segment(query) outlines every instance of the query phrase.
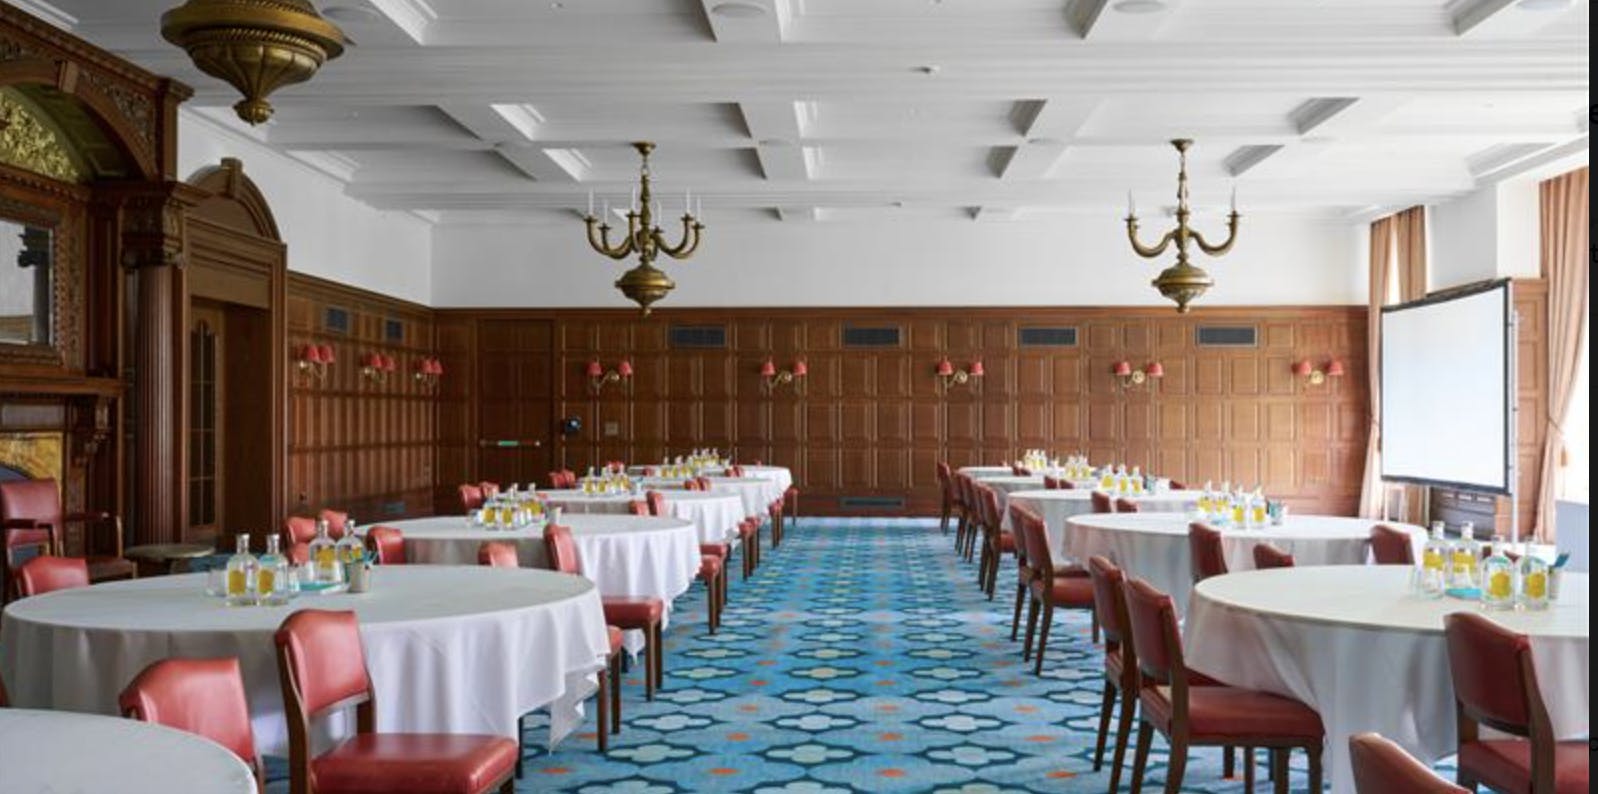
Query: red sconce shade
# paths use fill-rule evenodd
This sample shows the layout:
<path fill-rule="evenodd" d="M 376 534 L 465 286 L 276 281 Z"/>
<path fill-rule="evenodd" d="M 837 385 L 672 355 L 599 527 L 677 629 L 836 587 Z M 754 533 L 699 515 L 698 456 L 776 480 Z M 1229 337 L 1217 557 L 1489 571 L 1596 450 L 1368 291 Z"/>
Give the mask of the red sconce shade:
<path fill-rule="evenodd" d="M 631 378 L 634 374 L 633 364 L 627 359 L 623 359 L 618 365 L 617 370 L 618 374 L 623 378 Z"/>
<path fill-rule="evenodd" d="M 1162 378 L 1165 374 L 1162 363 L 1158 362 L 1151 362 L 1145 366 L 1144 371 L 1145 375 L 1150 378 Z"/>
<path fill-rule="evenodd" d="M 1307 358 L 1294 363 L 1292 371 L 1295 376 L 1303 377 L 1310 375 L 1313 371 L 1313 366 Z"/>
<path fill-rule="evenodd" d="M 1130 362 L 1123 360 L 1115 363 L 1113 367 L 1112 373 L 1117 376 L 1122 377 L 1130 376 L 1132 372 L 1132 368 Z"/>
<path fill-rule="evenodd" d="M 937 375 L 946 377 L 952 375 L 954 371 L 952 363 L 946 358 L 944 358 L 938 363 L 936 371 Z"/>
<path fill-rule="evenodd" d="M 1330 377 L 1341 377 L 1345 375 L 1345 365 L 1341 360 L 1333 359 L 1328 363 L 1326 373 Z"/>
<path fill-rule="evenodd" d="M 336 362 L 336 357 L 332 345 L 323 345 L 315 346 L 320 362 L 324 364 L 332 364 Z"/>
<path fill-rule="evenodd" d="M 601 363 L 597 360 L 591 360 L 586 367 L 586 375 L 590 378 L 597 378 L 602 377 L 604 373 L 604 369 Z"/>
<path fill-rule="evenodd" d="M 760 370 L 760 376 L 768 378 L 776 376 L 776 367 L 773 360 L 768 357 L 762 364 Z"/>
<path fill-rule="evenodd" d="M 805 377 L 808 373 L 808 366 L 806 361 L 802 359 L 795 361 L 792 372 L 795 377 Z"/>
<path fill-rule="evenodd" d="M 976 360 L 971 363 L 967 373 L 972 377 L 982 377 L 985 375 L 985 371 L 983 363 L 981 360 Z"/>

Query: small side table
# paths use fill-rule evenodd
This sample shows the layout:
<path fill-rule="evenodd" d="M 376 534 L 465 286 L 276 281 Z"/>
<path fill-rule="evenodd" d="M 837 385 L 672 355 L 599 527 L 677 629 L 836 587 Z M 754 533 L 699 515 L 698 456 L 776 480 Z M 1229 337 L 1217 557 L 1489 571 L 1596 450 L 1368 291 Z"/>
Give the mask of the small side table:
<path fill-rule="evenodd" d="M 139 563 L 154 566 L 165 566 L 167 574 L 174 574 L 180 572 L 193 560 L 210 556 L 216 552 L 212 546 L 200 544 L 170 543 L 172 544 L 149 544 L 130 547 L 124 550 L 124 556 Z"/>

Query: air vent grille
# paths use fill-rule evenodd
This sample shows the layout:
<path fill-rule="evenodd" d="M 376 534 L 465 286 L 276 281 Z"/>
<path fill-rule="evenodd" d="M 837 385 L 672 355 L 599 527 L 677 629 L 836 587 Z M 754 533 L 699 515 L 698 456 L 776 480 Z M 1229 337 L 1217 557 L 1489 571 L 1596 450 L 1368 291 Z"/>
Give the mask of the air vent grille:
<path fill-rule="evenodd" d="M 844 326 L 842 342 L 845 347 L 900 347 L 901 332 L 898 326 Z"/>
<path fill-rule="evenodd" d="M 324 312 L 323 324 L 325 330 L 333 333 L 348 334 L 350 330 L 350 314 L 348 310 L 338 307 L 327 307 Z"/>
<path fill-rule="evenodd" d="M 1196 344 L 1201 347 L 1257 347 L 1257 328 L 1253 326 L 1199 326 L 1196 330 Z"/>
<path fill-rule="evenodd" d="M 384 323 L 384 337 L 387 342 L 402 343 L 405 337 L 405 327 L 403 321 L 397 319 L 387 318 Z"/>
<path fill-rule="evenodd" d="M 714 349 L 727 347 L 727 334 L 725 326 L 715 325 L 677 325 L 670 327 L 668 333 L 669 345 L 673 348 Z"/>
<path fill-rule="evenodd" d="M 840 507 L 847 509 L 881 509 L 902 510 L 906 506 L 904 497 L 872 496 L 846 496 L 839 499 Z"/>
<path fill-rule="evenodd" d="M 1072 347 L 1078 345 L 1078 332 L 1076 327 L 1026 327 L 1019 329 L 1019 345 L 1023 347 Z"/>

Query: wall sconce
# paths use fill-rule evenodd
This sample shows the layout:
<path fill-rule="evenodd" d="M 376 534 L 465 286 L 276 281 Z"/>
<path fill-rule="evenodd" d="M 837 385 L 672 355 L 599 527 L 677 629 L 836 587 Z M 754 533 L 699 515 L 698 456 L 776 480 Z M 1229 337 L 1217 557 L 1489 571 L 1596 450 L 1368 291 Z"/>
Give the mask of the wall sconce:
<path fill-rule="evenodd" d="M 1302 378 L 1308 385 L 1317 386 L 1324 384 L 1327 378 L 1339 378 L 1345 375 L 1345 367 L 1341 359 L 1329 359 L 1319 368 L 1308 359 L 1302 359 L 1292 364 L 1292 373 L 1296 376 Z"/>
<path fill-rule="evenodd" d="M 424 386 L 432 387 L 437 385 L 444 371 L 441 361 L 432 357 L 425 357 L 420 359 L 415 363 L 413 377 Z"/>
<path fill-rule="evenodd" d="M 329 366 L 336 362 L 336 358 L 333 348 L 329 345 L 306 344 L 299 348 L 296 357 L 296 363 L 299 371 L 316 379 L 325 379 Z"/>
<path fill-rule="evenodd" d="M 765 393 L 770 394 L 780 385 L 794 385 L 797 391 L 800 380 L 808 376 L 808 365 L 804 359 L 796 359 L 793 364 L 791 370 L 778 370 L 772 358 L 768 357 L 761 365 L 760 374 L 763 381 L 763 389 Z"/>
<path fill-rule="evenodd" d="M 617 365 L 615 369 L 608 370 L 596 359 L 590 361 L 586 367 L 586 374 L 589 380 L 589 390 L 591 395 L 598 396 L 607 384 L 630 381 L 634 374 L 633 364 L 627 359 L 622 359 Z"/>
<path fill-rule="evenodd" d="M 381 353 L 372 352 L 362 355 L 360 375 L 379 383 L 386 382 L 390 373 L 394 372 L 397 364 L 393 358 Z"/>
<path fill-rule="evenodd" d="M 1152 390 L 1155 381 L 1164 377 L 1163 364 L 1157 361 L 1147 363 L 1143 367 L 1134 369 L 1130 362 L 1126 360 L 1122 360 L 1115 363 L 1112 368 L 1112 374 L 1117 380 L 1119 388 L 1123 391 L 1140 388 L 1147 386 Z"/>
<path fill-rule="evenodd" d="M 983 363 L 980 359 L 973 360 L 965 370 L 956 370 L 946 355 L 938 363 L 935 371 L 944 392 L 956 385 L 970 384 L 974 387 L 977 381 L 985 376 L 985 369 Z"/>

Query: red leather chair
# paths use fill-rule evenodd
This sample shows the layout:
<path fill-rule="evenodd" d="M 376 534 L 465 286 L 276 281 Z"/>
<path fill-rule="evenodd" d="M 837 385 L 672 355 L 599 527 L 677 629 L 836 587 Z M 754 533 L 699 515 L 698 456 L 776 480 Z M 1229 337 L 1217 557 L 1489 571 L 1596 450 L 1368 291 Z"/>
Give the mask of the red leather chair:
<path fill-rule="evenodd" d="M 2 679 L 0 679 L 0 708 L 4 708 L 9 707 L 9 698 Z"/>
<path fill-rule="evenodd" d="M 944 534 L 948 532 L 950 521 L 955 509 L 955 501 L 953 475 L 952 467 L 945 461 L 936 461 L 936 474 L 940 489 L 940 529 Z"/>
<path fill-rule="evenodd" d="M 1174 605 L 1169 596 L 1140 580 L 1123 582 L 1130 631 L 1137 654 L 1140 720 L 1131 784 L 1132 791 L 1141 790 L 1153 733 L 1157 730 L 1171 743 L 1165 791 L 1179 791 L 1191 746 L 1264 747 L 1271 752 L 1271 767 L 1279 791 L 1286 789 L 1288 752 L 1298 747 L 1307 751 L 1310 791 L 1322 791 L 1321 751 L 1326 735 L 1319 714 L 1298 701 L 1262 692 L 1217 685 L 1203 685 L 1193 680 L 1185 662 Z"/>
<path fill-rule="evenodd" d="M 661 599 L 652 597 L 602 597 L 602 605 L 607 623 L 617 626 L 624 630 L 642 630 L 646 637 L 645 668 L 646 700 L 653 700 L 655 690 L 663 686 L 663 673 L 664 661 L 662 627 L 665 605 Z M 580 575 L 581 565 L 569 527 L 551 524 L 544 529 L 544 539 L 547 558 L 551 569 L 559 572 Z"/>
<path fill-rule="evenodd" d="M 701 566 L 698 572 L 698 578 L 706 585 L 708 602 L 708 630 L 713 635 L 719 627 L 722 609 L 725 603 L 726 593 L 725 558 L 714 552 L 705 552 L 701 546 Z"/>
<path fill-rule="evenodd" d="M 771 527 L 771 545 L 774 550 L 781 544 L 785 530 L 784 511 L 784 501 L 779 497 L 768 505 L 767 511 Z"/>
<path fill-rule="evenodd" d="M 1013 476 L 1020 477 L 1031 477 L 1031 471 L 1025 467 L 1018 465 L 1012 465 L 1011 468 Z"/>
<path fill-rule="evenodd" d="M 758 566 L 760 561 L 759 520 L 751 517 L 744 520 L 738 525 L 742 555 L 742 578 L 747 580 Z"/>
<path fill-rule="evenodd" d="M 1181 481 L 1171 480 L 1169 483 L 1170 490 L 1179 491 L 1188 490 L 1188 486 Z"/>
<path fill-rule="evenodd" d="M 1011 531 L 1003 529 L 1001 523 L 1002 512 L 999 506 L 997 492 L 992 488 L 984 485 L 979 487 L 979 494 L 982 501 L 983 533 L 983 548 L 979 563 L 979 585 L 990 600 L 994 597 L 998 573 L 1004 552 L 1015 553 L 1015 536 Z"/>
<path fill-rule="evenodd" d="M 366 532 L 366 544 L 374 553 L 379 564 L 388 565 L 406 564 L 407 560 L 403 532 L 396 528 L 385 526 L 376 526 Z"/>
<path fill-rule="evenodd" d="M 157 724 L 203 737 L 233 752 L 251 768 L 260 792 L 264 786 L 263 772 L 257 755 L 246 695 L 237 657 L 208 659 L 165 659 L 149 665 L 120 693 L 118 703 L 122 715 L 135 720 Z"/>
<path fill-rule="evenodd" d="M 726 476 L 737 478 L 741 478 L 745 476 L 744 469 L 739 465 L 734 465 L 727 468 L 726 472 Z"/>
<path fill-rule="evenodd" d="M 302 516 L 291 516 L 285 520 L 284 525 L 282 542 L 284 547 L 288 548 L 298 544 L 309 544 L 316 536 L 316 519 Z"/>
<path fill-rule="evenodd" d="M 1228 573 L 1221 533 L 1214 528 L 1202 522 L 1191 522 L 1188 533 L 1192 578 L 1195 584 L 1207 578 Z"/>
<path fill-rule="evenodd" d="M 377 733 L 373 691 L 354 612 L 300 610 L 286 618 L 274 636 L 289 735 L 290 790 L 294 794 L 391 791 L 452 793 L 514 791 L 514 774 L 519 756 L 518 742 L 499 736 L 461 734 Z M 311 723 L 329 713 L 352 706 L 356 709 L 356 733 L 320 755 L 312 757 Z"/>
<path fill-rule="evenodd" d="M 485 499 L 495 497 L 499 494 L 501 489 L 499 484 L 491 481 L 484 481 L 477 484 Z"/>
<path fill-rule="evenodd" d="M 684 489 L 690 491 L 704 491 L 708 490 L 700 480 L 696 478 L 691 478 L 684 481 L 683 486 Z"/>
<path fill-rule="evenodd" d="M 1092 584 L 1085 570 L 1078 567 L 1055 568 L 1048 543 L 1046 526 L 1040 518 L 1029 514 L 1020 529 L 1022 540 L 1027 546 L 1027 556 L 1035 574 L 1030 584 L 1031 598 L 1028 609 L 1027 628 L 1023 651 L 1023 660 L 1029 659 L 1033 649 L 1033 637 L 1037 633 L 1036 655 L 1034 674 L 1041 675 L 1047 642 L 1056 608 L 1093 610 L 1094 604 Z M 1092 614 L 1092 636 L 1095 643 L 1099 640 L 1099 626 L 1097 615 Z M 1037 631 L 1040 607 L 1042 620 L 1041 631 Z"/>
<path fill-rule="evenodd" d="M 1104 687 L 1093 766 L 1095 772 L 1101 771 L 1111 714 L 1119 699 L 1120 710 L 1117 722 L 1116 741 L 1108 791 L 1117 792 L 1137 703 L 1137 676 L 1136 657 L 1129 633 L 1126 602 L 1122 590 L 1124 575 L 1121 569 L 1102 556 L 1093 556 L 1088 561 L 1088 569 L 1094 597 L 1094 609 L 1104 637 Z"/>
<path fill-rule="evenodd" d="M 572 471 L 565 469 L 551 471 L 548 476 L 551 484 L 551 488 L 558 490 L 571 488 L 575 486 L 576 475 Z"/>
<path fill-rule="evenodd" d="M 1140 512 L 1139 504 L 1130 498 L 1120 497 L 1114 501 L 1114 511 L 1120 513 L 1136 513 Z"/>
<path fill-rule="evenodd" d="M 88 567 L 84 559 L 52 556 L 47 555 L 33 558 L 22 564 L 15 573 L 17 596 L 23 598 L 61 590 L 87 586 L 91 583 Z"/>
<path fill-rule="evenodd" d="M 1051 475 L 1044 475 L 1044 488 L 1047 490 L 1072 490 L 1076 487 L 1070 480 L 1062 478 L 1058 478 Z"/>
<path fill-rule="evenodd" d="M 630 500 L 628 506 L 630 516 L 647 517 L 651 515 L 648 503 L 644 500 Z"/>
<path fill-rule="evenodd" d="M 294 565 L 304 565 L 308 564 L 310 559 L 309 544 L 305 543 L 293 543 L 287 547 L 285 553 L 290 563 Z"/>
<path fill-rule="evenodd" d="M 478 560 L 480 566 L 503 568 L 520 568 L 519 557 L 516 546 L 512 542 L 502 541 L 485 541 L 479 545 Z"/>
<path fill-rule="evenodd" d="M 1031 581 L 1036 577 L 1036 572 L 1028 559 L 1025 539 L 1020 537 L 1023 522 L 1036 515 L 1032 511 L 1012 502 L 1009 507 L 1013 537 L 1019 538 L 1014 544 L 1014 551 L 1018 566 L 1017 588 L 1012 621 L 1011 641 L 1016 641 L 1018 637 L 1022 610 Z"/>
<path fill-rule="evenodd" d="M 348 525 L 349 517 L 347 512 L 324 508 L 318 512 L 317 519 L 328 522 L 329 536 L 336 540 L 342 538 Z"/>
<path fill-rule="evenodd" d="M 956 553 L 967 561 L 971 559 L 975 536 L 980 530 L 980 501 L 975 495 L 976 481 L 968 475 L 957 472 L 955 476 L 957 503 L 959 510 L 956 538 Z"/>
<path fill-rule="evenodd" d="M 485 502 L 483 490 L 480 486 L 471 484 L 463 484 L 457 487 L 463 511 L 468 512 L 480 509 Z"/>
<path fill-rule="evenodd" d="M 1467 794 L 1468 789 L 1455 785 L 1438 776 L 1428 767 L 1411 756 L 1399 745 L 1375 733 L 1363 733 L 1352 735 L 1348 741 L 1356 794 Z"/>
<path fill-rule="evenodd" d="M 1370 544 L 1374 562 L 1379 565 L 1414 565 L 1415 561 L 1413 547 L 1409 533 L 1385 524 L 1378 524 L 1372 528 L 1370 535 Z"/>
<path fill-rule="evenodd" d="M 791 485 L 784 490 L 782 498 L 787 506 L 785 507 L 787 514 L 791 519 L 794 526 L 797 526 L 799 515 L 799 506 L 800 490 L 797 486 Z"/>
<path fill-rule="evenodd" d="M 136 575 L 136 564 L 123 557 L 123 532 L 120 518 L 104 512 L 64 514 L 56 479 L 40 479 L 0 482 L 0 528 L 4 533 L 4 559 L 0 559 L 0 584 L 12 588 L 8 583 L 17 566 L 38 554 L 64 556 L 63 535 L 66 523 L 80 523 L 86 526 L 110 526 L 110 554 L 89 554 L 83 558 L 92 581 L 132 578 Z"/>
<path fill-rule="evenodd" d="M 1102 491 L 1094 490 L 1090 495 L 1091 509 L 1094 514 L 1105 514 L 1115 512 L 1114 504 L 1110 495 Z"/>
<path fill-rule="evenodd" d="M 1268 542 L 1262 542 L 1254 546 L 1252 553 L 1256 569 L 1288 568 L 1294 567 L 1295 563 L 1293 555 Z"/>
<path fill-rule="evenodd" d="M 1551 725 L 1535 669 L 1529 639 L 1475 612 L 1459 611 L 1444 617 L 1450 671 L 1456 697 L 1459 745 L 1457 782 L 1473 792 L 1481 784 L 1495 791 L 1558 794 L 1588 791 L 1588 740 L 1558 741 Z M 1522 738 L 1481 739 L 1480 726 Z"/>
<path fill-rule="evenodd" d="M 645 500 L 650 515 L 657 516 L 669 516 L 669 511 L 667 501 L 665 495 L 661 492 L 657 490 L 648 490 L 645 494 Z"/>

